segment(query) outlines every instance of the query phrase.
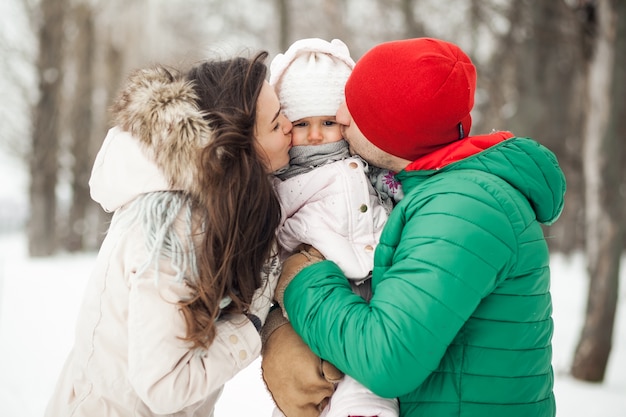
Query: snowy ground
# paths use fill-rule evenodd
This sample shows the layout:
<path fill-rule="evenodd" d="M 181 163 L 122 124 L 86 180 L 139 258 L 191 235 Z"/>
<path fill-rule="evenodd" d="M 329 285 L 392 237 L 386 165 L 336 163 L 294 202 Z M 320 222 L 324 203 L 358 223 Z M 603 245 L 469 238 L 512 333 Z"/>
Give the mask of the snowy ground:
<path fill-rule="evenodd" d="M 27 259 L 24 236 L 20 234 L 0 235 L 0 417 L 41 417 L 63 362 L 72 344 L 74 322 L 86 278 L 91 270 L 94 254 L 68 255 L 36 260 Z M 565 257 L 557 254 L 552 257 L 555 332 L 553 341 L 554 345 L 555 390 L 559 417 L 586 417 L 591 416 L 626 417 L 626 266 L 623 270 L 613 348 L 605 383 L 591 384 L 576 381 L 567 375 L 583 319 L 587 286 L 584 260 L 582 256 Z M 270 416 L 273 404 L 262 383 L 258 360 L 228 383 L 216 411 L 216 417 L 226 417 L 247 415 Z"/>

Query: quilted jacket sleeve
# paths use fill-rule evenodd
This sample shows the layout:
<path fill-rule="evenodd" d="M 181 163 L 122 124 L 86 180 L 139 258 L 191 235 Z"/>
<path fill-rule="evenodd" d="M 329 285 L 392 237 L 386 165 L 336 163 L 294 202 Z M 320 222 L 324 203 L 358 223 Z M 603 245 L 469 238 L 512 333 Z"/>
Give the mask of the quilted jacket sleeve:
<path fill-rule="evenodd" d="M 315 353 L 329 361 L 379 395 L 386 397 L 400 396 L 414 390 L 436 369 L 453 339 L 463 336 L 459 332 L 481 302 L 506 275 L 515 259 L 517 247 L 515 227 L 503 202 L 512 201 L 509 195 L 501 195 L 502 189 L 496 184 L 479 184 L 472 180 L 446 181 L 443 175 L 428 186 L 428 192 L 409 194 L 394 210 L 385 228 L 376 254 L 373 281 L 373 296 L 369 304 L 352 293 L 342 273 L 334 263 L 326 261 L 310 266 L 297 275 L 285 292 L 285 306 L 293 326 Z"/>
<path fill-rule="evenodd" d="M 158 271 L 152 267 L 139 276 L 131 276 L 130 281 L 128 324 L 128 379 L 143 402 L 156 414 L 171 414 L 182 410 L 205 399 L 219 390 L 225 383 L 259 356 L 261 347 L 260 337 L 253 324 L 244 315 L 234 315 L 228 320 L 221 319 L 216 322 L 216 339 L 204 350 L 190 348 L 189 343 L 181 339 L 186 333 L 186 326 L 176 301 L 189 295 L 185 284 L 175 279 L 175 272 L 167 259 L 159 262 L 158 279 L 154 276 Z"/>

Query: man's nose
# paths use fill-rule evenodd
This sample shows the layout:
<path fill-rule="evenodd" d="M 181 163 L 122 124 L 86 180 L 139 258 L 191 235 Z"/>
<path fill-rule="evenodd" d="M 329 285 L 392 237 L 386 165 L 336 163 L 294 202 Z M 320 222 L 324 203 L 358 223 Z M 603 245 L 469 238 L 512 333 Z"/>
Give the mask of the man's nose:
<path fill-rule="evenodd" d="M 339 124 L 347 126 L 350 125 L 351 120 L 351 116 L 349 112 L 346 104 L 344 100 L 341 105 L 339 107 L 336 114 L 336 120 Z"/>

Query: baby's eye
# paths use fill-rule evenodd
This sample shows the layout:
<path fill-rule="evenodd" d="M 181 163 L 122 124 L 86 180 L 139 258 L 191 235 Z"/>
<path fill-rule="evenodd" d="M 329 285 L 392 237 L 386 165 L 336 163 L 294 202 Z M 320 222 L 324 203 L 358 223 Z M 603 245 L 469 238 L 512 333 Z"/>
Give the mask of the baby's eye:
<path fill-rule="evenodd" d="M 309 124 L 308 123 L 303 121 L 304 122 L 299 122 L 294 124 L 293 126 L 296 127 L 305 127 Z"/>
<path fill-rule="evenodd" d="M 337 124 L 337 122 L 330 120 L 328 120 L 323 122 L 323 125 L 328 127 L 329 126 L 333 126 Z"/>

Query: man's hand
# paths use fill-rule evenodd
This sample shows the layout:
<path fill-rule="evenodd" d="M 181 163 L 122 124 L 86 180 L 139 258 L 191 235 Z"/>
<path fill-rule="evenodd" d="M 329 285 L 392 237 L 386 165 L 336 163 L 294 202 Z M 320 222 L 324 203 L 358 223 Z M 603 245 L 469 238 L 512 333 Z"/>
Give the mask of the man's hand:
<path fill-rule="evenodd" d="M 278 408 L 288 417 L 318 417 L 321 411 L 327 404 L 334 391 L 336 383 L 343 377 L 343 373 L 331 364 L 317 357 L 295 332 L 290 324 L 285 324 L 276 329 L 269 337 L 264 345 L 262 355 L 262 370 L 263 378 Z"/>

